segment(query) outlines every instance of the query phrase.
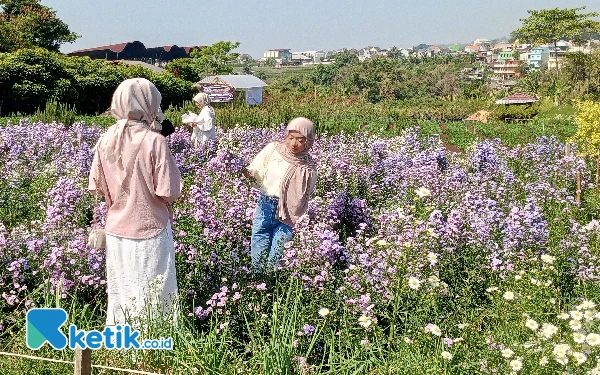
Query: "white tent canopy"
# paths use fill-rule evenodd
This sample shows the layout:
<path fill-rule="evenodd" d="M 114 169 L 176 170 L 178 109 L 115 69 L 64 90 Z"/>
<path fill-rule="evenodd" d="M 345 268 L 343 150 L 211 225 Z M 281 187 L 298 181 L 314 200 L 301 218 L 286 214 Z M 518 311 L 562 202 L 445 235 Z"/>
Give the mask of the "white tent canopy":
<path fill-rule="evenodd" d="M 268 86 L 265 82 L 258 78 L 252 75 L 216 75 L 214 76 L 209 76 L 202 79 L 197 83 L 215 83 L 216 78 L 229 84 L 236 89 L 245 89 L 257 87 L 261 87 Z"/>
<path fill-rule="evenodd" d="M 269 85 L 253 75 L 216 75 L 205 77 L 193 86 L 200 86 L 201 84 L 210 83 L 223 82 L 229 84 L 237 90 L 245 90 L 245 95 L 246 103 L 250 105 L 257 104 L 262 104 L 262 88 Z"/>

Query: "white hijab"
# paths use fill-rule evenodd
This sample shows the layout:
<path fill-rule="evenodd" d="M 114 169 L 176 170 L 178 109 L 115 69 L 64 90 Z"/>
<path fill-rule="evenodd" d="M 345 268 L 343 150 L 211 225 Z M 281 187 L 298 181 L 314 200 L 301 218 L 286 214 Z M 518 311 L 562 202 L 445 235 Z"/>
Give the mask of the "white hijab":
<path fill-rule="evenodd" d="M 145 131 L 141 137 L 139 132 L 135 132 L 130 129 L 131 125 L 141 124 L 151 130 L 160 131 L 162 126 L 158 123 L 164 119 L 164 115 L 160 107 L 162 96 L 153 83 L 143 78 L 132 78 L 124 81 L 118 86 L 113 95 L 111 106 L 112 115 L 119 121 L 103 135 L 103 147 L 110 168 L 122 185 L 125 178 L 125 169 L 133 153 L 137 153 L 137 148 L 145 135 Z"/>

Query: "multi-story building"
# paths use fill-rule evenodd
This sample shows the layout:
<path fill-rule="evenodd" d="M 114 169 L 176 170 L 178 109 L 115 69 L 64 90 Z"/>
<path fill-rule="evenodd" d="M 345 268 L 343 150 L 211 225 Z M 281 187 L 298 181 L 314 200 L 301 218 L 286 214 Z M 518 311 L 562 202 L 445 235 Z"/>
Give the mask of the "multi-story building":
<path fill-rule="evenodd" d="M 266 51 L 265 51 L 263 56 L 265 60 L 266 59 L 270 58 L 274 58 L 278 64 L 283 65 L 287 64 L 287 63 L 291 62 L 292 58 L 292 54 L 291 49 L 271 49 Z"/>
<path fill-rule="evenodd" d="M 497 58 L 498 61 L 505 61 L 514 59 L 514 52 L 509 50 L 499 51 Z"/>
<path fill-rule="evenodd" d="M 495 75 L 499 78 L 503 80 L 510 80 L 518 77 L 520 73 L 517 73 L 517 67 L 521 64 L 520 60 L 509 59 L 507 60 L 499 60 L 492 63 L 491 66 Z"/>
<path fill-rule="evenodd" d="M 544 68 L 548 68 L 548 63 L 550 52 L 549 47 L 545 46 L 539 46 L 531 49 L 529 53 L 529 57 L 526 61 L 532 67 L 537 69 Z"/>

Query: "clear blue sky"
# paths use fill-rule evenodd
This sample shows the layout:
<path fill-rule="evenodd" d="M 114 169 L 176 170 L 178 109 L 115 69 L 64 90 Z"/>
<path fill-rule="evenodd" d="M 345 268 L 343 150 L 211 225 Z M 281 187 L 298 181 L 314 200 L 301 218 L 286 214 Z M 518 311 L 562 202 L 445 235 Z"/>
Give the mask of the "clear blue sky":
<path fill-rule="evenodd" d="M 596 0 L 363 0 L 307 0 L 291 2 L 277 0 L 218 0 L 214 1 L 188 0 L 158 1 L 144 0 L 41 0 L 43 4 L 56 10 L 59 17 L 82 37 L 74 43 L 65 45 L 60 49 L 66 53 L 74 50 L 137 40 L 149 47 L 175 44 L 179 46 L 210 45 L 220 40 L 241 42 L 237 52 L 248 53 L 255 58 L 262 58 L 264 49 L 289 48 L 293 51 L 350 48 L 377 46 L 381 48 L 398 47 L 410 47 L 421 43 L 434 44 L 469 43 L 478 38 L 492 39 L 509 36 L 511 31 L 520 26 L 519 19 L 527 17 L 527 9 L 570 8 L 586 6 L 585 12 L 600 11 L 600 1 Z"/>

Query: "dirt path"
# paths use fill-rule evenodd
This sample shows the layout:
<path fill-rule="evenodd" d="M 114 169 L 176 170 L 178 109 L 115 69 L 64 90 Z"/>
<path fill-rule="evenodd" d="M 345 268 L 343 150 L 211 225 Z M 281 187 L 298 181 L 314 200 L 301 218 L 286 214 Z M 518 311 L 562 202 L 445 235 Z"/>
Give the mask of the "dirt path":
<path fill-rule="evenodd" d="M 442 141 L 443 146 L 449 151 L 457 153 L 464 153 L 464 151 L 452 143 L 445 141 L 451 137 L 446 133 L 445 132 L 448 128 L 447 124 L 443 123 L 439 124 L 441 131 L 439 134 L 440 138 Z"/>

